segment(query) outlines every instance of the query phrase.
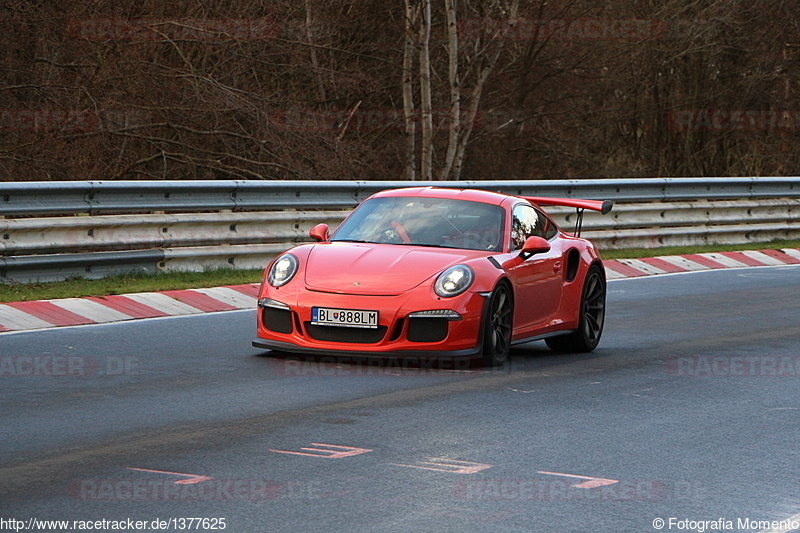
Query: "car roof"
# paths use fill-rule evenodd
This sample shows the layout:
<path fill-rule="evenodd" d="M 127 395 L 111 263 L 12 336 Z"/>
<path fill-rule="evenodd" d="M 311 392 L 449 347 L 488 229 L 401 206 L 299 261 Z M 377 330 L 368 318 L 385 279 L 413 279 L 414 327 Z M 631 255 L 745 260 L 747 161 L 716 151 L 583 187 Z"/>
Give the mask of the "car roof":
<path fill-rule="evenodd" d="M 431 198 L 454 199 L 486 203 L 495 205 L 499 205 L 510 198 L 506 195 L 487 191 L 472 189 L 442 188 L 432 187 L 410 187 L 408 188 L 394 189 L 382 191 L 372 196 L 375 197 L 410 197 Z"/>

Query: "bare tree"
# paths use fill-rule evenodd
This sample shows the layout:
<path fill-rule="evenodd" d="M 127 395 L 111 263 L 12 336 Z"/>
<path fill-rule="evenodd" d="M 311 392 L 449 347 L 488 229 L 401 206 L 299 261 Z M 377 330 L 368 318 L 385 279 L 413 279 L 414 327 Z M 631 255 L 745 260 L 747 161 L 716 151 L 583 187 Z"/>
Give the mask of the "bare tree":
<path fill-rule="evenodd" d="M 402 91 L 406 140 L 405 157 L 405 178 L 413 182 L 416 178 L 416 108 L 414 98 L 414 80 L 413 69 L 417 38 L 416 33 L 417 22 L 419 15 L 419 4 L 414 0 L 405 0 L 405 23 L 403 57 L 402 84 Z"/>
<path fill-rule="evenodd" d="M 0 6 L 0 180 L 127 179 L 520 179 L 562 177 L 797 174 L 800 170 L 800 97 L 796 81 L 800 75 L 800 15 L 789 0 L 456 0 L 352 1 L 290 0 L 191 0 L 168 3 L 152 0 L 30 2 L 15 0 Z"/>
<path fill-rule="evenodd" d="M 476 80 L 471 92 L 469 105 L 458 143 L 453 171 L 453 179 L 460 179 L 463 167 L 466 150 L 475 124 L 485 85 L 496 66 L 504 47 L 505 39 L 503 32 L 514 27 L 517 17 L 519 5 L 519 0 L 512 0 L 507 4 L 503 2 L 498 2 L 491 7 L 504 16 L 500 21 L 498 33 L 490 36 L 486 43 L 485 50 L 480 53 L 476 53 L 472 60 L 476 64 L 475 73 Z"/>
<path fill-rule="evenodd" d="M 430 51 L 431 17 L 431 0 L 421 0 L 421 6 L 419 22 L 419 64 L 420 110 L 421 136 L 421 161 L 420 176 L 422 180 L 431 181 L 433 173 L 433 122 Z"/>
<path fill-rule="evenodd" d="M 457 0 L 445 0 L 448 65 L 448 78 L 450 93 L 450 101 L 449 114 L 450 126 L 446 153 L 440 176 L 440 180 L 447 180 L 450 175 L 458 151 L 461 108 L 461 92 L 459 76 L 459 44 L 458 35 Z"/>
<path fill-rule="evenodd" d="M 473 29 L 470 41 L 462 47 L 459 38 L 459 0 L 444 0 L 445 31 L 442 48 L 447 51 L 447 85 L 442 88 L 438 101 L 447 102 L 447 112 L 437 115 L 437 124 L 447 124 L 446 150 L 437 179 L 460 179 L 467 147 L 478 115 L 484 88 L 496 66 L 505 45 L 505 33 L 509 25 L 513 26 L 518 13 L 519 0 L 477 0 L 473 3 L 466 1 L 462 3 L 462 12 L 472 16 L 468 21 Z M 415 113 L 410 88 L 414 82 L 409 75 L 412 50 L 419 51 L 419 74 L 417 82 L 420 89 L 420 110 L 419 115 L 422 133 L 419 149 L 421 154 L 420 180 L 432 180 L 434 175 L 434 154 L 437 143 L 435 136 L 433 103 L 435 90 L 431 77 L 431 0 L 421 0 L 418 11 L 414 10 L 413 0 L 406 0 L 406 45 L 404 49 L 404 76 L 403 80 L 404 106 L 407 125 Z M 470 80 L 466 110 L 462 118 L 462 77 Z M 412 165 L 417 147 L 411 140 L 407 147 L 410 152 L 406 159 Z M 415 20 L 418 20 L 417 39 L 413 47 L 409 39 Z M 462 74 L 462 64 L 469 64 L 468 72 Z M 407 127 L 408 139 L 414 139 Z M 411 16 L 418 12 L 420 17 Z"/>

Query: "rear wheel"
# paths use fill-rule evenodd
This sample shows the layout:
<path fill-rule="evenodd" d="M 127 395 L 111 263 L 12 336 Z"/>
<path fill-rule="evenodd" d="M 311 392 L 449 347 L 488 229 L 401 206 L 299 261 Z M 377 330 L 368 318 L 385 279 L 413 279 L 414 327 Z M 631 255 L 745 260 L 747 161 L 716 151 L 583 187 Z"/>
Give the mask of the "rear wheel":
<path fill-rule="evenodd" d="M 602 267 L 596 265 L 591 267 L 584 281 L 578 329 L 570 334 L 548 338 L 546 342 L 550 348 L 557 351 L 583 353 L 593 351 L 598 344 L 603 330 L 605 314 L 606 284 L 605 276 Z"/>
<path fill-rule="evenodd" d="M 489 301 L 487 315 L 484 321 L 483 342 L 483 353 L 482 357 L 484 366 L 499 366 L 507 360 L 510 351 L 513 321 L 513 313 L 514 309 L 513 298 L 510 290 L 506 284 L 502 283 L 493 291 Z"/>

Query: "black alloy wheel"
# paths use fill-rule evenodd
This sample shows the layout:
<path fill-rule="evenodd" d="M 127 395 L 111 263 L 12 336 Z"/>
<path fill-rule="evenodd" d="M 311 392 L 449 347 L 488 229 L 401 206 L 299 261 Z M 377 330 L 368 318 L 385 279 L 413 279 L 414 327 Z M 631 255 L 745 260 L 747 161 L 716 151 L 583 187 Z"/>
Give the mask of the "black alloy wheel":
<path fill-rule="evenodd" d="M 501 283 L 495 289 L 490 297 L 487 316 L 484 321 L 483 356 L 483 365 L 488 366 L 498 366 L 503 364 L 507 359 L 510 351 L 513 322 L 514 303 L 511 291 L 505 283 Z"/>
<path fill-rule="evenodd" d="M 599 343 L 603 331 L 605 315 L 606 283 L 604 272 L 601 266 L 595 265 L 590 268 L 585 278 L 582 296 L 578 329 L 570 334 L 548 338 L 546 342 L 551 349 L 563 352 L 585 353 L 594 350 Z"/>

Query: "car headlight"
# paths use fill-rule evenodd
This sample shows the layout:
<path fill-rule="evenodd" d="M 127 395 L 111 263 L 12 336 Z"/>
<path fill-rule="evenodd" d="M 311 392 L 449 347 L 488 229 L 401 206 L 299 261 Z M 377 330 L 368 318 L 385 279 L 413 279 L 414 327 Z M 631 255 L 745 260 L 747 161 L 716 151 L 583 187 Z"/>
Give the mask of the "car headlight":
<path fill-rule="evenodd" d="M 440 274 L 435 283 L 434 288 L 437 295 L 444 298 L 448 298 L 458 296 L 467 290 L 471 285 L 474 279 L 474 272 L 469 266 L 463 265 L 457 265 L 449 268 Z"/>
<path fill-rule="evenodd" d="M 297 272 L 299 264 L 298 258 L 291 254 L 284 254 L 275 261 L 269 271 L 268 278 L 268 283 L 274 287 L 279 287 L 289 282 Z"/>

